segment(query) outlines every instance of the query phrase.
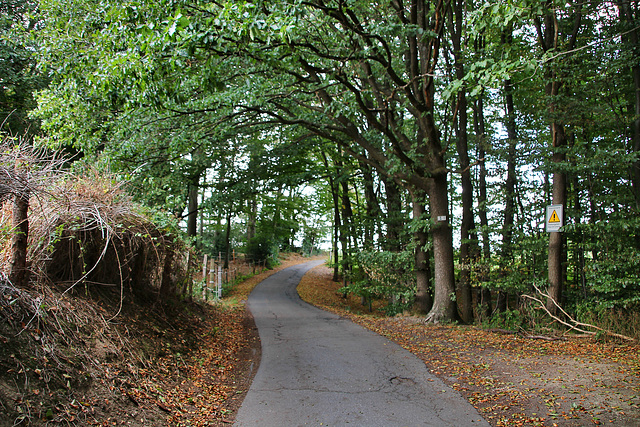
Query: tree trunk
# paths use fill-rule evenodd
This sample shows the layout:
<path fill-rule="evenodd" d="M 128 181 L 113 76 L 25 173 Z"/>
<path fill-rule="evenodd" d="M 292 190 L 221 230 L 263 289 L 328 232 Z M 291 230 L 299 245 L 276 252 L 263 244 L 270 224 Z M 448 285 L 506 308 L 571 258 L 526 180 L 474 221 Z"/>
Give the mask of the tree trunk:
<path fill-rule="evenodd" d="M 636 111 L 631 128 L 631 140 L 632 138 L 631 148 L 634 153 L 640 152 L 640 64 L 636 63 L 631 67 L 632 82 L 634 91 L 633 105 L 632 109 Z M 633 27 L 636 17 L 630 1 L 626 0 L 618 0 L 617 3 L 620 21 L 627 24 L 631 27 Z M 640 210 L 640 160 L 636 160 L 632 165 L 632 185 L 636 206 L 636 210 Z M 627 42 L 629 51 L 637 50 L 640 43 L 637 28 L 633 28 L 629 33 L 623 36 L 623 42 Z"/>
<path fill-rule="evenodd" d="M 482 254 L 485 259 L 489 259 L 491 252 L 491 247 L 489 235 L 489 228 L 487 206 L 487 185 L 486 181 L 487 173 L 485 157 L 486 157 L 485 145 L 486 143 L 486 136 L 483 99 L 479 98 L 476 102 L 474 116 L 474 126 L 477 137 L 477 154 L 479 166 L 478 183 L 478 215 L 480 222 L 482 241 Z"/>
<path fill-rule="evenodd" d="M 460 253 L 460 278 L 458 282 L 458 308 L 463 322 L 469 324 L 473 322 L 473 304 L 471 284 L 471 265 L 477 257 L 477 238 L 473 213 L 473 187 L 468 149 L 468 118 L 466 88 L 463 86 L 458 93 L 457 102 L 454 111 L 457 111 L 457 131 L 456 146 L 458 154 L 461 173 L 462 199 L 462 219 L 460 231 L 461 236 Z M 465 75 L 461 40 L 462 36 L 464 0 L 455 0 L 453 7 L 452 38 L 455 73 L 457 80 L 463 80 Z"/>
<path fill-rule="evenodd" d="M 247 237 L 247 241 L 251 240 L 255 237 L 256 233 L 258 206 L 255 194 L 248 202 L 248 210 L 247 229 L 246 233 Z"/>
<path fill-rule="evenodd" d="M 339 252 L 338 243 L 340 239 L 340 231 L 342 227 L 341 222 L 339 192 L 338 188 L 330 168 L 326 154 L 322 151 L 321 154 L 326 171 L 329 171 L 328 176 L 329 185 L 333 203 L 334 213 L 333 232 L 332 245 L 334 264 L 333 278 L 331 279 L 335 282 L 339 282 L 339 268 L 340 264 L 339 259 Z"/>
<path fill-rule="evenodd" d="M 377 219 L 381 216 L 382 212 L 375 192 L 373 171 L 370 165 L 360 162 L 360 167 L 363 174 L 363 181 L 365 201 L 365 206 L 366 216 L 364 219 L 364 238 L 363 247 L 366 249 L 374 249 L 374 236 L 376 228 Z"/>
<path fill-rule="evenodd" d="M 393 252 L 398 252 L 402 250 L 401 239 L 402 230 L 404 226 L 404 222 L 402 212 L 402 205 L 401 188 L 391 179 L 385 176 L 384 180 L 387 214 L 385 219 L 386 223 L 386 237 L 384 247 L 385 250 Z"/>
<path fill-rule="evenodd" d="M 515 110 L 513 96 L 513 87 L 510 80 L 504 81 L 504 91 L 506 114 L 506 120 L 505 125 L 507 132 L 507 175 L 504 188 L 505 192 L 504 217 L 502 235 L 502 247 L 501 251 L 503 266 L 510 263 L 512 252 L 512 239 L 515 211 L 515 195 L 516 175 L 517 133 L 515 115 Z"/>
<path fill-rule="evenodd" d="M 478 179 L 478 214 L 480 225 L 482 240 L 482 256 L 484 260 L 480 267 L 479 276 L 479 281 L 483 283 L 478 290 L 477 295 L 477 315 L 480 322 L 490 317 L 492 310 L 492 294 L 490 289 L 484 285 L 489 279 L 489 267 L 491 260 L 491 243 L 489 233 L 488 213 L 487 209 L 488 201 L 487 192 L 486 147 L 487 141 L 486 128 L 486 124 L 484 112 L 484 92 L 474 102 L 473 118 L 474 124 L 474 130 L 476 137 L 477 157 L 479 166 Z M 476 52 L 480 52 L 484 50 L 486 45 L 484 35 L 479 35 L 474 41 L 474 48 Z"/>
<path fill-rule="evenodd" d="M 428 180 L 427 189 L 431 217 L 433 224 L 431 231 L 433 242 L 434 265 L 435 271 L 433 306 L 426 317 L 426 322 L 437 323 L 451 321 L 456 319 L 455 288 L 452 236 L 448 207 L 448 189 L 446 172 L 436 174 Z"/>
<path fill-rule="evenodd" d="M 190 237 L 197 237 L 197 214 L 198 210 L 199 182 L 199 175 L 193 179 L 189 186 L 188 191 L 188 202 L 187 225 L 187 235 Z"/>
<path fill-rule="evenodd" d="M 28 284 L 29 276 L 27 268 L 27 258 L 29 227 L 28 215 L 29 205 L 29 194 L 19 193 L 14 196 L 12 216 L 12 224 L 13 230 L 11 242 L 11 255 L 9 276 L 9 280 L 15 287 L 24 287 Z"/>
<path fill-rule="evenodd" d="M 350 256 L 352 251 L 353 227 L 353 211 L 351 205 L 351 200 L 349 194 L 349 188 L 347 176 L 341 161 L 336 161 L 340 177 L 340 210 L 342 225 L 340 232 L 340 239 L 342 250 L 343 283 L 346 287 L 347 272 L 351 271 L 351 261 Z"/>
<path fill-rule="evenodd" d="M 500 275 L 503 277 L 509 275 L 506 271 L 508 265 L 512 264 L 512 246 L 514 222 L 516 207 L 516 188 L 517 176 L 516 172 L 517 160 L 517 141 L 518 137 L 513 93 L 514 89 L 513 85 L 510 79 L 506 79 L 503 84 L 504 101 L 505 109 L 505 121 L 504 125 L 507 132 L 507 174 L 504 186 L 504 214 L 502 232 L 502 243 L 500 261 Z M 500 290 L 497 297 L 496 304 L 496 312 L 503 312 L 507 310 L 508 302 L 508 292 Z M 504 46 L 509 45 L 512 41 L 512 29 L 510 28 L 502 33 L 502 42 Z"/>
<path fill-rule="evenodd" d="M 562 232 L 551 232 L 549 237 L 548 262 L 548 272 L 549 288 L 547 292 L 550 298 L 546 304 L 548 310 L 555 315 L 558 310 L 553 301 L 560 303 L 562 296 L 562 291 L 564 279 L 563 274 L 563 250 L 564 240 Z M 566 206 L 567 199 L 566 182 L 566 174 L 562 172 L 553 172 L 552 197 L 552 203 Z M 556 123 L 552 124 L 552 137 L 554 148 L 560 148 L 566 146 L 566 136 L 564 132 L 564 128 Z M 563 151 L 555 151 L 552 157 L 552 162 L 558 164 L 565 161 L 565 155 Z"/>
<path fill-rule="evenodd" d="M 231 253 L 231 244 L 230 240 L 231 232 L 231 217 L 232 219 L 231 211 L 230 207 L 226 219 L 225 245 L 225 256 L 223 269 L 228 270 L 229 268 L 230 259 Z"/>
<path fill-rule="evenodd" d="M 474 116 L 474 127 L 477 138 L 477 154 L 479 165 L 478 188 L 478 214 L 480 221 L 482 240 L 482 256 L 485 261 L 480 272 L 480 281 L 484 283 L 487 282 L 489 272 L 487 266 L 490 261 L 491 253 L 487 207 L 487 190 L 486 179 L 487 173 L 485 159 L 486 154 L 485 150 L 486 136 L 483 99 L 482 96 L 475 101 Z M 478 290 L 477 294 L 478 316 L 480 321 L 490 317 L 492 310 L 492 295 L 490 289 L 483 285 Z"/>
<path fill-rule="evenodd" d="M 431 285 L 431 276 L 430 255 L 427 248 L 428 240 L 428 234 L 425 230 L 428 225 L 420 223 L 415 225 L 414 237 L 416 246 L 415 251 L 415 263 L 417 288 L 416 297 L 416 308 L 419 313 L 427 315 L 433 304 Z M 413 222 L 424 222 L 429 220 L 424 215 L 426 211 L 425 207 L 424 196 L 418 196 L 416 191 L 412 192 Z"/>
<path fill-rule="evenodd" d="M 355 226 L 354 224 L 353 213 L 348 182 L 345 178 L 341 182 L 341 208 L 343 231 L 343 240 L 347 244 L 343 247 L 343 251 L 350 252 L 350 248 L 354 246 L 355 236 L 354 230 Z"/>
<path fill-rule="evenodd" d="M 334 233 L 332 241 L 333 241 L 333 248 L 334 268 L 332 280 L 335 282 L 339 281 L 339 249 L 338 244 L 340 235 L 341 223 L 339 204 L 337 195 L 332 187 L 333 196 L 334 200 L 334 220 L 333 231 Z"/>
<path fill-rule="evenodd" d="M 497 296 L 495 309 L 496 311 L 501 313 L 506 311 L 508 307 L 508 295 L 507 293 L 503 291 L 499 291 Z"/>
<path fill-rule="evenodd" d="M 548 110 L 552 119 L 550 124 L 553 152 L 551 162 L 555 165 L 561 165 L 565 160 L 565 149 L 567 142 L 564 125 L 561 118 L 557 116 L 557 101 L 563 82 L 562 74 L 553 67 L 554 63 L 552 62 L 545 74 L 548 82 L 545 87 L 545 93 L 549 100 Z M 548 254 L 548 275 L 549 287 L 548 291 L 549 298 L 546 303 L 546 307 L 554 316 L 559 311 L 553 301 L 560 303 L 564 279 L 563 274 L 563 232 L 552 232 L 549 239 Z M 536 28 L 540 44 L 543 51 L 558 50 L 562 36 L 556 10 L 552 6 L 552 2 L 548 0 L 544 3 L 547 9 L 544 18 L 544 28 L 540 21 L 536 19 Z M 566 174 L 557 168 L 553 171 L 552 184 L 552 203 L 566 206 L 567 194 Z M 573 30 L 566 39 L 566 47 L 567 51 L 574 49 L 581 24 L 582 13 L 579 5 L 573 16 Z"/>

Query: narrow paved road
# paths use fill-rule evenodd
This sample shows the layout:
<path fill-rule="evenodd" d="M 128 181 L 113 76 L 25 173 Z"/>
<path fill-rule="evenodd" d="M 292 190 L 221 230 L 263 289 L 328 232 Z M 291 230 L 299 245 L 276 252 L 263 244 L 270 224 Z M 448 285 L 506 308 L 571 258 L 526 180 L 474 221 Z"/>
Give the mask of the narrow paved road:
<path fill-rule="evenodd" d="M 285 269 L 271 276 L 259 284 L 249 297 L 248 303 L 258 328 L 262 344 L 262 359 L 254 380 L 236 418 L 236 426 L 288 427 L 293 426 L 432 426 L 488 426 L 471 405 L 454 391 L 428 372 L 423 362 L 394 343 L 343 318 L 316 308 L 300 300 L 295 287 L 306 272 L 324 261 L 313 261 Z"/>

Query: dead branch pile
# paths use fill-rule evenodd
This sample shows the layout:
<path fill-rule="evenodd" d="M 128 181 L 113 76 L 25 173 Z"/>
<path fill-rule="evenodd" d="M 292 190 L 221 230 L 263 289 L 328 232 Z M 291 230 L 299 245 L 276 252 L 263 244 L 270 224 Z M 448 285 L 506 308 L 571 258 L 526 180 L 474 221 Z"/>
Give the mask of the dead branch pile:
<path fill-rule="evenodd" d="M 114 179 L 102 177 L 95 172 L 82 177 L 67 176 L 52 185 L 37 197 L 32 197 L 29 215 L 29 226 L 28 263 L 31 274 L 31 282 L 62 286 L 67 293 L 78 285 L 115 287 L 121 295 L 128 291 L 138 295 L 148 295 L 150 291 L 167 296 L 176 292 L 176 284 L 184 275 L 176 251 L 182 250 L 180 241 L 168 228 L 164 230 L 153 224 L 145 213 L 131 199 Z M 11 213 L 5 208 L 2 212 L 3 220 Z"/>
<path fill-rule="evenodd" d="M 43 150 L 35 148 L 23 140 L 15 141 L 5 137 L 0 143 L 0 201 L 7 201 L 13 196 L 27 198 L 42 191 L 50 185 L 51 177 L 60 173 L 59 169 L 66 159 L 50 155 Z"/>

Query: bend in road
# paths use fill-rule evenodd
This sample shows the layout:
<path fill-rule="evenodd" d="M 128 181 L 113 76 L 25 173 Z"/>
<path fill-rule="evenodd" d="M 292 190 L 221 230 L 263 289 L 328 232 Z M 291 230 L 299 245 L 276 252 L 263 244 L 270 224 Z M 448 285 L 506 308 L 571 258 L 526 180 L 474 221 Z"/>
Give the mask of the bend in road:
<path fill-rule="evenodd" d="M 297 294 L 296 288 L 304 273 L 324 261 L 312 261 L 285 269 L 269 277 L 258 285 L 249 297 L 248 304 L 258 328 L 262 345 L 261 363 L 248 393 L 236 417 L 235 426 L 299 426 L 306 425 L 339 426 L 347 425 L 364 426 L 483 426 L 489 425 L 465 399 L 428 372 L 423 362 L 396 344 L 337 315 L 321 310 L 302 301 Z"/>

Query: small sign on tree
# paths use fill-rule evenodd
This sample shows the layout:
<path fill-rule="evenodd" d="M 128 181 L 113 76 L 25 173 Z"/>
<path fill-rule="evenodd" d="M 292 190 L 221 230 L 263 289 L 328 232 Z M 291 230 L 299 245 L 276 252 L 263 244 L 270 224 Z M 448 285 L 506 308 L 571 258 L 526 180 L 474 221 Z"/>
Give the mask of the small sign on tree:
<path fill-rule="evenodd" d="M 556 204 L 554 205 L 548 205 L 546 208 L 545 222 L 545 226 L 546 232 L 559 232 L 561 227 L 563 226 L 563 204 Z"/>

